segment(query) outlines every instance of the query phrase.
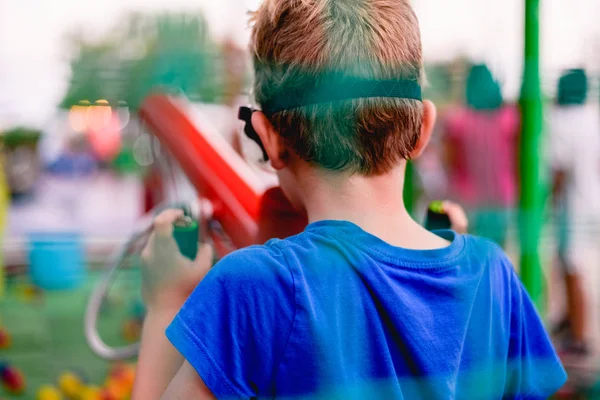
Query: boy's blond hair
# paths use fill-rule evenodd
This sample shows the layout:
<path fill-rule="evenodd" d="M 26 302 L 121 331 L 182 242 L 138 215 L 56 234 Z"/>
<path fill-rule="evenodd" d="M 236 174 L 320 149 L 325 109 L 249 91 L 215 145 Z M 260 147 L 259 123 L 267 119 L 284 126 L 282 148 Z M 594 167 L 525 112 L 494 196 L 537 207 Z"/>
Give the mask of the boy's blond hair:
<path fill-rule="evenodd" d="M 285 96 L 290 90 L 318 85 L 331 71 L 354 77 L 373 79 L 412 79 L 421 83 L 423 76 L 422 48 L 417 18 L 407 0 L 265 0 L 253 17 L 253 28 L 251 44 L 255 73 L 254 95 L 260 106 L 275 96 Z M 408 159 L 417 142 L 421 128 L 423 110 L 422 103 L 416 100 L 389 98 L 365 98 L 308 106 L 268 115 L 274 126 L 301 158 L 327 169 L 348 171 L 365 175 L 376 175 L 388 172 L 403 159 Z"/>

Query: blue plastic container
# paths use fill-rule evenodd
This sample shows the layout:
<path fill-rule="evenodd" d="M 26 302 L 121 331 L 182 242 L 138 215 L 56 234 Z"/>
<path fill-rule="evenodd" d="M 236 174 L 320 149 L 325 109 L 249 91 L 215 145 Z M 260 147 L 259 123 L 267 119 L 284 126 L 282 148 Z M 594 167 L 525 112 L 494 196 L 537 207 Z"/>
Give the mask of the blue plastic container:
<path fill-rule="evenodd" d="M 86 271 L 83 241 L 80 234 L 72 232 L 45 232 L 43 233 L 33 233 L 29 235 L 29 270 L 32 283 L 45 290 L 66 290 L 78 288 L 83 282 Z"/>

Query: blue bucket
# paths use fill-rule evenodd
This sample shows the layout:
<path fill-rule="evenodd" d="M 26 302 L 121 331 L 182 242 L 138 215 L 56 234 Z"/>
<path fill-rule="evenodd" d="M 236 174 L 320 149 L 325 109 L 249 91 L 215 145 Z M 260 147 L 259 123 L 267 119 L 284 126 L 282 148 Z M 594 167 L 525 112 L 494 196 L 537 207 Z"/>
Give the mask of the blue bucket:
<path fill-rule="evenodd" d="M 29 273 L 33 284 L 45 290 L 65 290 L 78 288 L 83 282 L 86 270 L 84 258 L 84 247 L 81 235 L 73 232 L 54 232 L 50 233 L 33 233 L 29 235 Z"/>

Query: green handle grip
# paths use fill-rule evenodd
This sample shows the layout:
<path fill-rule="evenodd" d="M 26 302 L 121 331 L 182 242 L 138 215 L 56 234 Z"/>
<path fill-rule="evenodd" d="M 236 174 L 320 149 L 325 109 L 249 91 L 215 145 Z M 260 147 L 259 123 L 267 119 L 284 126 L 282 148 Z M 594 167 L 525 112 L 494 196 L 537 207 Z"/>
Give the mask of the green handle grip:
<path fill-rule="evenodd" d="M 174 225 L 173 236 L 178 245 L 180 251 L 183 255 L 191 260 L 195 259 L 198 251 L 199 233 L 199 225 L 197 221 L 191 220 L 188 224 L 182 225 L 176 224 Z"/>

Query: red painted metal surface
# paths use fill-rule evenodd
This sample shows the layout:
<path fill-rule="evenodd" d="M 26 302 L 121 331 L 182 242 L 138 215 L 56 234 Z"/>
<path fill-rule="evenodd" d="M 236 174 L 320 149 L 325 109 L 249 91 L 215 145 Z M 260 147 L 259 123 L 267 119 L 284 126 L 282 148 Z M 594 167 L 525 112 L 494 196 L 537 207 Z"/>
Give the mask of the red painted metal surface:
<path fill-rule="evenodd" d="M 161 95 L 152 95 L 146 99 L 140 111 L 140 117 L 149 129 L 169 151 L 177 161 L 202 198 L 209 200 L 214 208 L 213 218 L 217 220 L 235 248 L 240 248 L 255 244 L 261 244 L 272 238 L 282 238 L 300 232 L 306 225 L 306 217 L 294 210 L 278 187 L 258 189 L 237 170 L 235 165 L 216 149 L 206 135 L 192 120 L 189 114 L 177 99 Z M 218 253 L 222 256 L 233 249 L 225 243 L 224 237 L 216 232 L 211 232 Z"/>

